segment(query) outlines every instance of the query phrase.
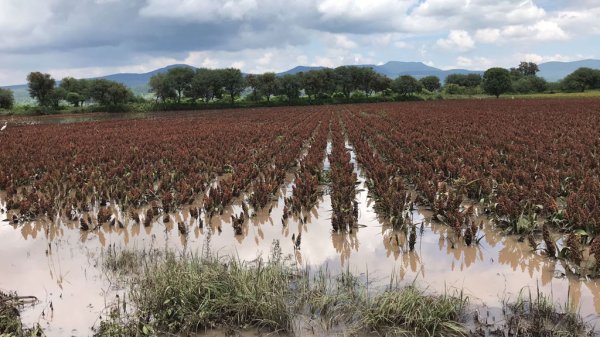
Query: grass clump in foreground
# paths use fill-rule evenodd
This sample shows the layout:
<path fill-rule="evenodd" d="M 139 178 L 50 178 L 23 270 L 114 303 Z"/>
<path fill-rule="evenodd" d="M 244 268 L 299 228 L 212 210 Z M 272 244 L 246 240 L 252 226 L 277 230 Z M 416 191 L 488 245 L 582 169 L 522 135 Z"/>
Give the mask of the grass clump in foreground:
<path fill-rule="evenodd" d="M 444 295 L 434 297 L 425 295 L 413 286 L 406 288 L 394 291 L 388 291 L 375 297 L 362 311 L 361 324 L 366 328 L 386 336 L 409 336 L 428 335 L 451 336 L 465 336 L 465 328 L 460 322 L 465 302 L 465 298 Z"/>
<path fill-rule="evenodd" d="M 43 336 L 43 332 L 39 326 L 32 328 L 24 328 L 21 319 L 19 309 L 25 302 L 35 300 L 33 297 L 20 297 L 13 293 L 5 293 L 0 290 L 0 337 L 26 337 Z"/>
<path fill-rule="evenodd" d="M 509 336 L 531 336 L 535 337 L 556 336 L 591 336 L 595 333 L 590 330 L 583 320 L 580 315 L 569 310 L 569 305 L 565 306 L 564 310 L 555 306 L 551 298 L 539 292 L 539 289 L 534 297 L 530 291 L 526 296 L 522 291 L 516 301 L 507 305 L 508 312 L 506 316 L 506 322 L 505 329 Z"/>
<path fill-rule="evenodd" d="M 427 295 L 413 286 L 383 291 L 370 295 L 366 284 L 347 272 L 334 278 L 322 269 L 311 275 L 308 269 L 294 267 L 281 257 L 281 253 L 276 242 L 270 261 L 257 260 L 253 263 L 241 262 L 233 258 L 220 258 L 212 256 L 178 255 L 171 252 L 137 253 L 137 258 L 131 258 L 131 252 L 110 252 L 105 259 L 105 265 L 114 266 L 122 254 L 129 254 L 128 260 L 137 262 L 137 269 L 122 270 L 116 271 L 129 286 L 127 293 L 128 303 L 115 305 L 111 308 L 109 317 L 96 328 L 96 336 L 140 336 L 174 334 L 185 335 L 214 328 L 237 330 L 248 328 L 256 328 L 262 331 L 280 332 L 292 335 L 307 326 L 307 322 L 316 323 L 325 329 L 343 329 L 357 335 L 374 332 L 380 335 L 466 336 L 467 332 L 460 320 L 467 301 L 463 297 Z M 124 307 L 135 308 L 128 312 Z"/>

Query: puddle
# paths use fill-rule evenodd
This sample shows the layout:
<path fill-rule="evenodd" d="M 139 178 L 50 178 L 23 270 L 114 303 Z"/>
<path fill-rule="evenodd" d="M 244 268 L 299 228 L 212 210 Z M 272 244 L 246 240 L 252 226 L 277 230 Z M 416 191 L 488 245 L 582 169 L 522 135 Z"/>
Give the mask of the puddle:
<path fill-rule="evenodd" d="M 169 222 L 164 225 L 162 215 L 149 228 L 127 219 L 124 228 L 105 226 L 96 231 L 81 233 L 77 222 L 51 221 L 35 221 L 13 226 L 5 221 L 7 213 L 0 214 L 0 289 L 15 290 L 21 295 L 37 296 L 41 303 L 23 311 L 23 320 L 28 326 L 39 321 L 48 336 L 86 336 L 91 334 L 90 327 L 98 323 L 105 309 L 123 290 L 108 282 L 98 265 L 103 251 L 113 247 L 134 249 L 163 248 L 202 252 L 209 242 L 213 254 L 233 255 L 250 262 L 260 255 L 267 257 L 273 241 L 278 239 L 284 254 L 313 269 L 325 266 L 333 273 L 348 270 L 381 285 L 389 284 L 390 276 L 406 284 L 416 281 L 419 286 L 438 293 L 462 289 L 475 306 L 484 305 L 498 313 L 504 299 L 514 299 L 522 290 L 541 291 L 552 296 L 555 303 L 575 305 L 587 321 L 596 321 L 600 312 L 600 283 L 568 276 L 560 262 L 533 253 L 527 243 L 502 235 L 486 221 L 480 233 L 484 235 L 479 245 L 468 247 L 461 243 L 452 243 L 452 230 L 443 225 L 431 222 L 431 212 L 421 208 L 412 213 L 417 227 L 417 240 L 414 251 L 409 251 L 406 237 L 380 221 L 368 196 L 368 189 L 351 144 L 345 142 L 359 180 L 356 198 L 359 207 L 358 230 L 348 233 L 333 233 L 331 223 L 331 203 L 329 195 L 323 194 L 314 208 L 306 214 L 306 221 L 293 215 L 282 225 L 284 198 L 291 196 L 293 175 L 288 173 L 285 186 L 280 189 L 269 213 L 269 205 L 245 223 L 241 235 L 235 235 L 230 216 L 242 210 L 240 199 L 224 209 L 223 215 L 204 220 L 203 229 L 185 208 L 171 216 Z M 180 220 L 189 228 L 188 235 L 182 235 L 176 226 Z M 300 249 L 295 251 L 292 237 L 302 233 Z M 332 152 L 329 140 L 325 152 Z M 328 163 L 325 155 L 325 170 Z"/>

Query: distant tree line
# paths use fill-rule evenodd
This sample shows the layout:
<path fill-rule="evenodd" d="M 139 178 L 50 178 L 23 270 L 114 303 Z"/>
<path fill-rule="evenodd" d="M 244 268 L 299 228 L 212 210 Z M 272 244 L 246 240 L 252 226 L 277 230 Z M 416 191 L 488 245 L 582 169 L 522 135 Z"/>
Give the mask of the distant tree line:
<path fill-rule="evenodd" d="M 103 106 L 118 105 L 125 104 L 132 101 L 135 97 L 131 90 L 121 83 L 104 79 L 77 79 L 70 77 L 63 78 L 58 86 L 56 81 L 50 74 L 38 72 L 31 72 L 27 77 L 29 94 L 31 98 L 35 99 L 40 106 L 51 108 L 57 108 L 62 100 L 68 103 L 75 107 L 80 107 L 87 103 L 95 103 Z"/>
<path fill-rule="evenodd" d="M 149 81 L 150 90 L 156 98 L 156 102 L 181 102 L 185 99 L 194 102 L 200 100 L 208 103 L 213 100 L 219 100 L 226 96 L 232 104 L 243 92 L 248 91 L 247 99 L 254 101 L 264 100 L 269 102 L 273 96 L 284 96 L 291 104 L 304 94 L 310 100 L 316 100 L 338 94 L 348 99 L 358 91 L 366 97 L 392 88 L 392 82 L 388 77 L 376 73 L 372 68 L 348 66 L 344 66 L 333 69 L 325 69 L 278 76 L 272 72 L 256 75 L 252 74 L 244 76 L 238 68 L 213 69 L 182 67 L 169 69 L 167 72 L 155 75 Z"/>
<path fill-rule="evenodd" d="M 412 76 L 404 75 L 392 80 L 386 76 L 379 74 L 369 67 L 343 66 L 333 69 L 328 68 L 278 76 L 274 73 L 243 75 L 240 70 L 232 68 L 222 69 L 196 69 L 189 67 L 173 68 L 164 73 L 153 76 L 150 80 L 150 90 L 155 96 L 157 102 L 175 102 L 180 103 L 184 100 L 195 102 L 199 100 L 207 103 L 213 100 L 219 100 L 226 96 L 232 104 L 244 91 L 248 92 L 246 98 L 255 102 L 263 100 L 269 103 L 273 96 L 284 97 L 291 105 L 303 95 L 309 102 L 332 98 L 340 98 L 349 100 L 353 97 L 369 97 L 377 94 L 385 97 L 394 94 L 401 99 L 426 91 L 430 93 L 463 94 L 470 95 L 484 93 L 498 97 L 502 94 L 510 92 L 517 94 L 540 93 L 550 90 L 579 91 L 587 89 L 600 89 L 599 70 L 580 68 L 552 87 L 545 79 L 537 76 L 539 69 L 536 63 L 522 61 L 517 67 L 508 69 L 500 68 L 490 68 L 481 75 L 476 73 L 464 74 L 452 74 L 446 77 L 443 87 L 439 78 L 435 76 L 428 76 L 418 79 Z"/>
<path fill-rule="evenodd" d="M 343 66 L 332 69 L 328 68 L 279 76 L 271 72 L 245 75 L 237 68 L 212 69 L 185 67 L 177 67 L 153 76 L 149 81 L 149 90 L 154 96 L 154 103 L 207 103 L 224 100 L 232 104 L 242 96 L 249 101 L 270 103 L 274 96 L 291 104 L 297 103 L 302 97 L 310 103 L 330 99 L 349 101 L 356 98 L 368 98 L 375 95 L 388 99 L 408 99 L 421 92 L 454 95 L 470 95 L 484 93 L 498 97 L 506 93 L 524 94 L 561 91 L 566 92 L 581 92 L 591 89 L 600 89 L 600 70 L 588 68 L 579 68 L 559 82 L 549 83 L 537 75 L 539 69 L 537 64 L 530 62 L 521 62 L 518 66 L 510 69 L 490 68 L 481 75 L 476 73 L 464 74 L 452 74 L 447 76 L 443 85 L 437 76 L 427 76 L 419 79 L 405 74 L 393 79 L 375 72 L 371 67 Z M 76 107 L 94 103 L 103 106 L 117 106 L 137 101 L 145 101 L 140 97 L 135 97 L 131 90 L 121 83 L 104 79 L 77 79 L 70 77 L 63 78 L 59 85 L 48 73 L 32 72 L 27 77 L 29 93 L 42 107 L 57 108 L 62 101 Z M 11 109 L 14 105 L 14 96 L 11 90 L 0 88 L 0 109 Z"/>

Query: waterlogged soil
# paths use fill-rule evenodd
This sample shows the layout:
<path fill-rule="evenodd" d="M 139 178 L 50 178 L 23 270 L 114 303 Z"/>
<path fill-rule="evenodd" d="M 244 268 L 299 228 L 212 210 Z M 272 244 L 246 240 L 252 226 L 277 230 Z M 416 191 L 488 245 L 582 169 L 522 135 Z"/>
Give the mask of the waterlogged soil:
<path fill-rule="evenodd" d="M 226 208 L 222 216 L 204 217 L 202 229 L 198 220 L 190 217 L 187 208 L 171 214 L 169 223 L 163 223 L 162 215 L 149 227 L 136 223 L 115 209 L 125 228 L 105 224 L 95 231 L 81 232 L 78 223 L 62 219 L 45 219 L 17 224 L 9 223 L 10 214 L 0 213 L 0 289 L 17 291 L 21 295 L 34 295 L 40 300 L 37 305 L 25 308 L 22 319 L 27 326 L 40 322 L 47 336 L 87 336 L 92 334 L 91 327 L 98 324 L 110 305 L 116 302 L 117 295 L 124 296 L 125 290 L 110 281 L 101 268 L 103 252 L 109 249 L 127 249 L 146 250 L 153 248 L 202 253 L 209 247 L 213 254 L 235 256 L 242 260 L 252 261 L 261 256 L 267 258 L 274 241 L 278 240 L 284 254 L 292 261 L 313 269 L 326 268 L 333 274 L 348 270 L 377 286 L 389 284 L 391 279 L 406 284 L 415 283 L 433 293 L 461 291 L 468 297 L 473 310 L 478 310 L 480 317 L 488 317 L 488 323 L 502 320 L 502 304 L 524 293 L 541 291 L 552 296 L 555 303 L 566 304 L 578 309 L 587 321 L 596 322 L 600 313 L 600 282 L 569 275 L 560 261 L 549 259 L 531 249 L 527 243 L 501 233 L 481 214 L 477 219 L 483 221 L 479 244 L 468 247 L 462 242 L 453 242 L 453 232 L 446 226 L 431 220 L 432 212 L 424 208 L 413 211 L 413 220 L 417 225 L 417 240 L 414 251 L 410 251 L 404 232 L 395 231 L 377 217 L 362 172 L 356 167 L 359 180 L 356 198 L 359 202 L 359 228 L 348 234 L 333 233 L 331 223 L 331 202 L 325 186 L 323 195 L 315 207 L 301 217 L 292 217 L 282 222 L 284 197 L 292 195 L 292 173 L 274 201 L 244 224 L 242 235 L 235 236 L 230 215 L 241 213 L 241 200 Z M 181 220 L 189 229 L 186 235 L 181 234 L 176 225 Z M 295 249 L 292 239 L 301 233 L 300 249 Z M 312 331 L 302 329 L 301 334 L 312 335 Z M 249 337 L 257 332 L 243 332 Z M 213 334 L 224 334 L 216 330 Z"/>
<path fill-rule="evenodd" d="M 162 118 L 176 115 L 176 116 L 180 117 L 184 115 L 196 116 L 203 113 L 210 113 L 210 109 L 203 112 L 193 111 L 187 111 L 173 112 L 169 111 L 147 112 L 142 113 L 138 112 L 126 112 L 112 113 L 100 112 L 88 113 L 66 114 L 54 115 L 32 116 L 0 116 L 0 124 L 8 123 L 8 126 L 15 125 L 30 125 L 53 124 L 65 124 L 83 122 L 105 121 L 112 120 L 130 120 L 137 119 Z"/>

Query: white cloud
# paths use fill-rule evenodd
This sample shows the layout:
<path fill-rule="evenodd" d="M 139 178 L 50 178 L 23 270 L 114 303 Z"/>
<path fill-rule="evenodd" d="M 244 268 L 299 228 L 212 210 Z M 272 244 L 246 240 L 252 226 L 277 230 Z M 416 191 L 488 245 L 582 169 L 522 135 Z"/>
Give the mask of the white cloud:
<path fill-rule="evenodd" d="M 194 1 L 186 0 L 148 0 L 148 3 L 139 11 L 142 16 L 161 18 L 175 18 L 203 22 L 215 22 L 219 20 L 241 20 L 250 15 L 255 13 L 258 9 L 258 3 L 254 0 L 229 0 L 225 1 L 211 0 Z"/>
<path fill-rule="evenodd" d="M 552 20 L 565 30 L 575 35 L 600 35 L 600 20 L 597 19 L 600 17 L 600 4 L 596 3 L 596 7 L 589 6 L 584 10 L 576 10 L 560 11 L 554 15 Z"/>
<path fill-rule="evenodd" d="M 520 40 L 541 41 L 564 40 L 568 39 L 567 33 L 560 28 L 557 23 L 550 21 L 541 21 L 529 26 L 517 25 L 505 27 L 500 34 L 503 40 Z"/>
<path fill-rule="evenodd" d="M 271 63 L 273 57 L 273 53 L 271 52 L 266 52 L 263 56 L 258 59 L 257 62 L 258 64 L 263 66 L 267 65 Z"/>
<path fill-rule="evenodd" d="M 497 42 L 501 35 L 501 31 L 499 29 L 491 28 L 486 28 L 484 29 L 480 29 L 476 31 L 475 36 L 476 40 L 480 42 L 487 43 L 492 43 Z"/>
<path fill-rule="evenodd" d="M 397 41 L 393 43 L 396 48 L 405 49 L 409 49 L 413 47 L 405 41 Z"/>
<path fill-rule="evenodd" d="M 304 65 L 308 63 L 308 57 L 305 55 L 301 55 L 297 56 L 295 60 L 296 60 L 297 64 L 302 65 Z"/>
<path fill-rule="evenodd" d="M 406 11 L 417 1 L 409 0 L 371 0 L 367 1 L 355 0 L 339 1 L 341 0 L 324 0 L 317 4 L 317 9 L 323 20 L 355 20 L 362 21 L 375 19 L 388 18 L 384 21 L 394 21 L 405 16 Z"/>
<path fill-rule="evenodd" d="M 577 56 L 576 57 L 558 54 L 552 55 L 541 55 L 534 53 L 528 53 L 526 54 L 517 54 L 517 59 L 528 62 L 533 62 L 538 64 L 546 62 L 555 61 L 567 62 L 583 58 L 582 54 Z"/>
<path fill-rule="evenodd" d="M 0 2 L 0 28 L 4 37 L 6 37 L 16 33 L 22 33 L 42 23 L 42 24 L 48 21 L 52 16 L 52 12 L 50 9 L 50 3 L 46 1 L 41 2 L 30 0 L 5 0 Z"/>
<path fill-rule="evenodd" d="M 475 47 L 475 43 L 468 32 L 463 30 L 451 30 L 446 39 L 439 39 L 436 44 L 440 47 L 447 50 L 452 51 L 466 51 Z"/>
<path fill-rule="evenodd" d="M 494 65 L 493 61 L 487 58 L 483 57 L 478 57 L 468 58 L 470 57 L 459 56 L 456 60 L 456 66 L 450 68 L 463 68 L 473 70 L 479 70 L 486 69 Z"/>
<path fill-rule="evenodd" d="M 337 34 L 332 35 L 334 42 L 335 46 L 336 46 L 343 49 L 352 49 L 357 47 L 358 45 L 353 41 L 347 37 L 348 36 Z"/>
<path fill-rule="evenodd" d="M 480 29 L 476 31 L 475 36 L 476 40 L 483 43 L 502 43 L 504 44 L 513 41 L 559 41 L 569 39 L 569 36 L 556 22 L 544 20 L 531 25 L 514 25 L 506 26 L 501 29 L 494 28 Z"/>
<path fill-rule="evenodd" d="M 246 63 L 243 61 L 235 61 L 230 64 L 230 67 L 239 69 L 243 69 L 245 67 Z"/>
<path fill-rule="evenodd" d="M 414 12 L 415 15 L 421 17 L 435 17 L 442 23 L 446 22 L 451 25 L 459 25 L 463 28 L 468 28 L 477 29 L 495 27 L 514 24 L 524 24 L 541 19 L 546 15 L 545 10 L 537 5 L 531 0 L 508 0 L 498 1 L 476 0 L 426 0 L 421 3 Z"/>
<path fill-rule="evenodd" d="M 314 61 L 309 65 L 314 66 L 322 66 L 332 68 L 334 68 L 341 64 L 340 62 L 333 59 L 329 57 L 317 56 Z"/>
<path fill-rule="evenodd" d="M 0 84 L 23 83 L 26 74 L 31 70 L 53 71 L 61 75 L 72 69 L 75 76 L 94 76 L 123 69 L 151 70 L 151 66 L 182 62 L 205 67 L 225 67 L 237 62 L 244 62 L 244 71 L 281 71 L 298 64 L 319 64 L 331 66 L 393 60 L 430 60 L 439 65 L 460 63 L 477 69 L 486 62 L 478 56 L 494 59 L 496 63 L 514 62 L 516 53 L 541 55 L 542 59 L 564 57 L 576 59 L 578 54 L 593 58 L 600 57 L 595 41 L 600 35 L 600 0 L 549 1 L 545 0 L 310 0 L 300 1 L 258 0 L 0 0 Z M 466 54 L 458 62 L 456 53 L 440 53 L 440 49 Z"/>
<path fill-rule="evenodd" d="M 388 46 L 392 43 L 393 39 L 392 34 L 387 33 L 389 34 L 376 34 L 370 38 L 373 44 L 384 47 Z"/>

